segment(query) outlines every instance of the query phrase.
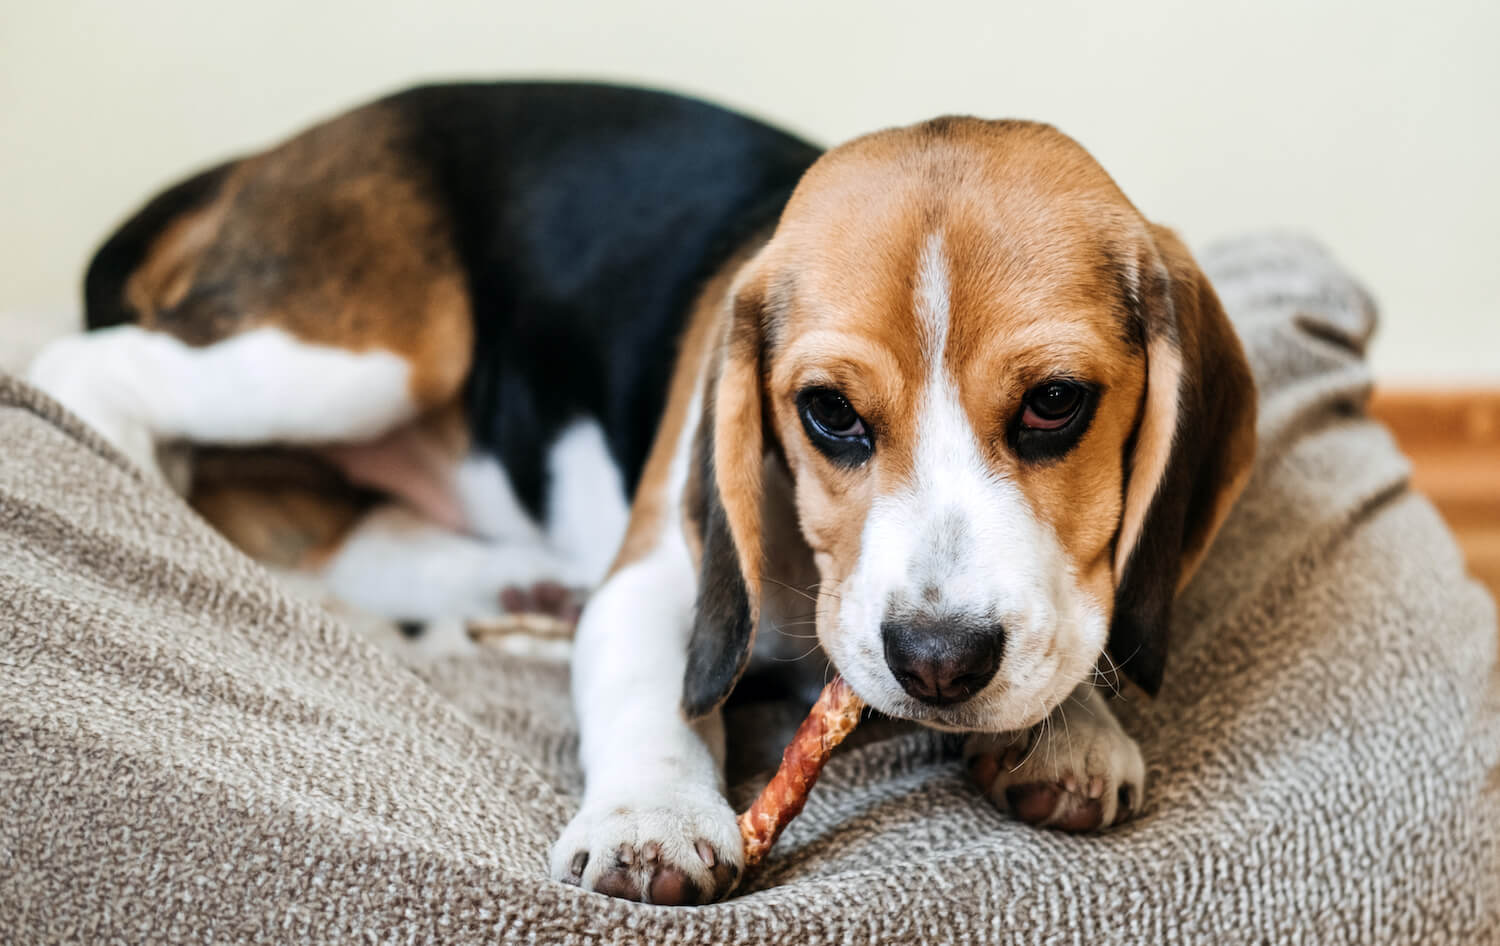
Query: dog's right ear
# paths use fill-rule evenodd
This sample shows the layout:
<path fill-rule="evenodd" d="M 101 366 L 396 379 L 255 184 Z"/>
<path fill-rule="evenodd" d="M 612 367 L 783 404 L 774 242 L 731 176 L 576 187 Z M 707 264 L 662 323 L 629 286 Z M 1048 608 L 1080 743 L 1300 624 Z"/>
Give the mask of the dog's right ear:
<path fill-rule="evenodd" d="M 701 542 L 697 598 L 684 683 L 682 708 L 689 719 L 705 715 L 723 703 L 748 664 L 758 618 L 761 593 L 763 467 L 768 448 L 763 392 L 767 276 L 754 260 L 746 266 L 731 293 L 727 330 L 707 380 L 687 493 L 689 524 Z"/>

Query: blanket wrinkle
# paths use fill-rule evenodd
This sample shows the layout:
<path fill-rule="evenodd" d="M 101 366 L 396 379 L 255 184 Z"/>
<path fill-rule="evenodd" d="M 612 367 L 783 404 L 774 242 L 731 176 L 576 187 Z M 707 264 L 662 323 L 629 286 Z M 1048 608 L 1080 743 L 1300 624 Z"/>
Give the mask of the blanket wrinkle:
<path fill-rule="evenodd" d="M 0 373 L 0 943 L 364 943 L 757 944 L 1500 943 L 1500 690 L 1495 609 L 1430 503 L 1408 489 L 1409 468 L 1387 433 L 1362 413 L 1372 382 L 1362 356 L 1377 322 L 1370 298 L 1315 242 L 1274 233 L 1221 242 L 1199 254 L 1245 344 L 1261 392 L 1260 445 L 1249 487 L 1175 609 L 1166 684 L 1155 700 L 1127 688 L 1115 705 L 1148 761 L 1147 803 L 1140 817 L 1104 835 L 1074 836 L 1028 827 L 989 806 L 965 778 L 956 737 L 873 719 L 835 759 L 765 865 L 731 901 L 686 910 L 625 903 L 549 880 L 546 849 L 575 809 L 582 786 L 564 664 L 496 652 L 439 660 L 381 647 L 236 552 L 175 497 L 39 391 Z M 731 712 L 731 799 L 747 800 L 801 708 L 765 702 Z"/>

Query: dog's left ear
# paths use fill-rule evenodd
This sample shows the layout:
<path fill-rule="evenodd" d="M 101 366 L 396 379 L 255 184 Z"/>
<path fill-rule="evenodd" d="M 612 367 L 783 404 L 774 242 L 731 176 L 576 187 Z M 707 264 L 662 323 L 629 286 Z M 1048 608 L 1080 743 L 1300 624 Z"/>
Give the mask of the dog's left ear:
<path fill-rule="evenodd" d="M 1254 384 L 1244 352 L 1211 286 L 1175 233 L 1152 225 L 1153 250 L 1140 263 L 1138 284 L 1146 347 L 1147 379 L 1142 411 L 1128 462 L 1124 509 L 1114 559 L 1116 595 L 1108 649 L 1119 670 L 1152 695 L 1158 691 L 1164 675 L 1172 601 L 1197 566 L 1248 478 L 1254 455 L 1256 404 Z"/>
<path fill-rule="evenodd" d="M 763 468 L 768 447 L 763 411 L 764 351 L 767 281 L 762 268 L 750 262 L 732 289 L 727 333 L 708 380 L 687 493 L 688 526 L 700 543 L 697 602 L 687 657 L 682 706 L 689 720 L 702 716 L 719 706 L 728 696 L 749 662 L 761 601 Z"/>

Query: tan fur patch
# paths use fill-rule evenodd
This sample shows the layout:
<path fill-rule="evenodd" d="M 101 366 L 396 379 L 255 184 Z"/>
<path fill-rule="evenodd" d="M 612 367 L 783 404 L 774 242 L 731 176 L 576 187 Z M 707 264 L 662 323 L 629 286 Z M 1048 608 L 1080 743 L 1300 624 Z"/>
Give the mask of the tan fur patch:
<path fill-rule="evenodd" d="M 378 349 L 400 354 L 412 364 L 411 392 L 420 409 L 450 401 L 462 384 L 472 360 L 473 330 L 467 287 L 446 221 L 433 198 L 430 184 L 401 157 L 400 139 L 406 133 L 393 109 L 376 103 L 309 129 L 275 148 L 239 162 L 227 176 L 216 198 L 207 207 L 182 216 L 159 235 L 125 291 L 145 327 L 171 332 L 190 344 L 205 345 L 255 327 L 276 326 L 307 342 L 360 351 Z"/>
<path fill-rule="evenodd" d="M 266 564 L 287 568 L 313 568 L 337 548 L 349 530 L 374 503 L 374 495 L 358 490 L 341 477 L 335 469 L 307 452 L 277 449 L 214 449 L 198 450 L 194 462 L 194 483 L 189 502 L 206 521 L 245 553 Z"/>

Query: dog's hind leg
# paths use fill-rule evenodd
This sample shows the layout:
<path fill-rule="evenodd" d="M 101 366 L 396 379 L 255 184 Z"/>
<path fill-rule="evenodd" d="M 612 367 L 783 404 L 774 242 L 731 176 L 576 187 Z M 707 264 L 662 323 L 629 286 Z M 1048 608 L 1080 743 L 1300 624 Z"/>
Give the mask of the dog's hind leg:
<path fill-rule="evenodd" d="M 155 469 L 155 447 L 161 442 L 180 441 L 229 446 L 264 444 L 304 445 L 356 441 L 377 437 L 414 416 L 421 406 L 410 390 L 411 363 L 400 355 L 375 348 L 359 351 L 305 342 L 278 328 L 256 328 L 204 346 L 192 346 L 169 334 L 128 324 L 57 340 L 42 351 L 30 368 L 30 380 L 72 410 L 146 470 Z"/>
<path fill-rule="evenodd" d="M 488 618 L 510 610 L 539 610 L 533 601 L 512 609 L 505 600 L 504 590 L 555 586 L 561 589 L 586 585 L 577 565 L 542 543 L 521 539 L 490 541 L 452 531 L 400 504 L 385 504 L 374 509 L 357 524 L 318 571 L 332 594 L 343 602 L 384 617 L 422 621 L 446 618 Z"/>
<path fill-rule="evenodd" d="M 373 105 L 315 127 L 268 151 L 205 172 L 159 194 L 119 228 L 96 253 L 84 281 L 89 334 L 60 340 L 41 353 L 30 377 L 149 470 L 157 443 L 176 440 L 218 445 L 346 443 L 377 439 L 409 419 L 452 402 L 467 376 L 473 353 L 473 323 L 467 281 L 451 239 L 449 223 L 428 182 L 402 154 L 405 131 L 391 110 Z"/>

